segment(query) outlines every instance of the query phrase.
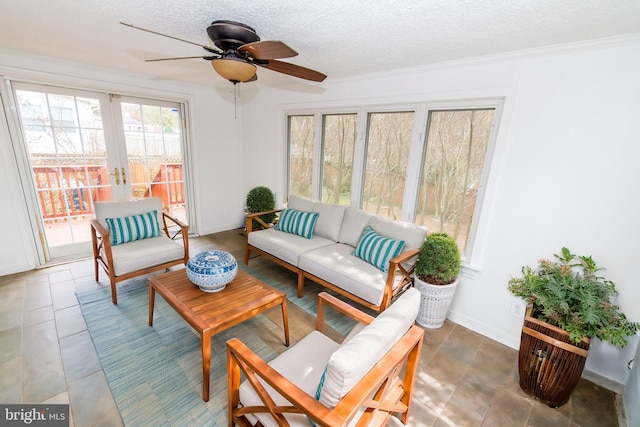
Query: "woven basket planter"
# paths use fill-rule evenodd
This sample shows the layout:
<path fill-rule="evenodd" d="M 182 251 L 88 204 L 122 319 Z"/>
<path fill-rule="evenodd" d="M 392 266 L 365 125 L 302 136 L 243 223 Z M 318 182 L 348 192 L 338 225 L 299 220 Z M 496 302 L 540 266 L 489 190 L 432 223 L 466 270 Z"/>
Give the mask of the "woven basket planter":
<path fill-rule="evenodd" d="M 459 281 L 457 278 L 454 283 L 447 285 L 435 285 L 424 282 L 416 277 L 414 280 L 414 287 L 421 292 L 421 302 L 418 314 L 416 320 L 417 323 L 426 328 L 434 329 L 439 328 L 443 325 L 447 314 L 455 293 Z"/>
<path fill-rule="evenodd" d="M 581 377 L 585 364 L 590 343 L 589 338 L 584 338 L 577 346 L 572 343 L 567 332 L 559 328 L 526 315 L 523 327 L 519 352 L 519 384 L 524 391 L 550 407 L 560 407 L 566 403 Z"/>

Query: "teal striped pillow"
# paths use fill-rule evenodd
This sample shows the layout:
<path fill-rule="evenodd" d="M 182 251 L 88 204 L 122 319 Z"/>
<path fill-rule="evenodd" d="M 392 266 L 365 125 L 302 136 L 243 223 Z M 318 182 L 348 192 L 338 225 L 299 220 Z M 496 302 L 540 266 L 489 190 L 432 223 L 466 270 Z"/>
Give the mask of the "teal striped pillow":
<path fill-rule="evenodd" d="M 400 253 L 405 243 L 405 240 L 396 240 L 382 236 L 376 232 L 368 225 L 364 231 L 353 254 L 354 255 L 375 266 L 384 272 L 388 272 L 389 261 Z"/>
<path fill-rule="evenodd" d="M 315 212 L 306 212 L 287 208 L 282 212 L 278 221 L 274 228 L 281 231 L 294 234 L 299 235 L 308 239 L 312 238 L 314 228 L 318 219 L 319 213 Z"/>
<path fill-rule="evenodd" d="M 161 236 L 161 232 L 157 218 L 157 210 L 145 213 L 126 217 L 110 218 L 105 218 L 110 230 L 110 237 L 111 245 L 116 245 L 142 239 Z"/>

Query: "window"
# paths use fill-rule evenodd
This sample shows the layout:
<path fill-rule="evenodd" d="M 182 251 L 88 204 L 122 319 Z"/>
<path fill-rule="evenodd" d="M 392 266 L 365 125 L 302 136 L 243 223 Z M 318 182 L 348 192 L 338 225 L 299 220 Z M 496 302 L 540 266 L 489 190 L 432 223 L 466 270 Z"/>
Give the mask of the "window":
<path fill-rule="evenodd" d="M 362 206 L 365 210 L 394 219 L 399 219 L 402 209 L 402 202 L 405 185 L 414 114 L 413 112 L 401 112 L 397 113 L 374 113 L 369 115 L 367 138 L 366 163 Z"/>
<path fill-rule="evenodd" d="M 341 115 L 324 115 L 323 120 L 323 164 L 322 175 L 323 179 L 322 194 L 322 201 L 336 204 L 351 205 L 351 189 L 355 136 L 356 114 L 343 114 Z"/>
<path fill-rule="evenodd" d="M 455 239 L 462 253 L 466 251 L 471 226 L 481 181 L 495 110 L 491 109 L 477 110 L 433 111 L 429 113 L 426 147 L 423 162 L 415 223 L 425 225 L 432 232 L 445 232 Z"/>
<path fill-rule="evenodd" d="M 470 249 L 479 215 L 485 179 L 490 162 L 495 125 L 502 104 L 502 100 L 479 100 L 413 105 L 409 108 L 397 106 L 369 111 L 364 107 L 351 114 L 331 113 L 288 115 L 289 169 L 290 184 L 289 193 L 311 198 L 319 198 L 323 201 L 353 206 L 393 219 L 424 225 L 432 232 L 445 232 L 456 240 L 466 262 L 472 263 Z M 322 119 L 322 137 L 314 136 L 315 124 Z"/>
<path fill-rule="evenodd" d="M 312 167 L 314 135 L 314 115 L 309 116 L 290 116 L 288 119 L 289 177 L 289 193 L 309 198 L 312 197 Z"/>

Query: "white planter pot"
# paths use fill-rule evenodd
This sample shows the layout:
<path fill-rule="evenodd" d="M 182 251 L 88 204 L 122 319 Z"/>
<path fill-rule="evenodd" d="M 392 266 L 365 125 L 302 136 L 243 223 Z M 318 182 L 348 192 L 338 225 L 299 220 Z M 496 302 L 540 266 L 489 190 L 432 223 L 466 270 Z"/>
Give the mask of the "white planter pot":
<path fill-rule="evenodd" d="M 426 328 L 434 329 L 439 328 L 443 325 L 459 281 L 457 278 L 452 284 L 446 285 L 434 285 L 423 281 L 415 277 L 414 280 L 414 287 L 421 292 L 421 303 L 416 322 Z"/>

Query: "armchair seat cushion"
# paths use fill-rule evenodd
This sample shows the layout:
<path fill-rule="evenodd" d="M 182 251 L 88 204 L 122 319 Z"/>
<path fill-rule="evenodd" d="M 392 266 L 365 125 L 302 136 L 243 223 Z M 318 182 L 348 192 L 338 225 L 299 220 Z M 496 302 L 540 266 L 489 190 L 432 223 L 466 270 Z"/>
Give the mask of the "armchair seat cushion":
<path fill-rule="evenodd" d="M 270 362 L 269 365 L 309 395 L 314 397 L 323 372 L 331 355 L 340 345 L 319 331 L 313 331 L 295 345 L 291 347 Z M 243 406 L 259 406 L 263 404 L 259 397 L 249 383 L 245 381 L 240 387 L 240 401 Z M 292 426 L 302 426 L 309 427 L 310 423 L 305 415 L 286 415 L 287 419 Z M 267 384 L 263 383 L 269 394 L 278 405 L 287 405 L 288 401 Z M 270 414 L 263 415 L 255 414 L 256 418 L 266 427 L 277 426 Z"/>
<path fill-rule="evenodd" d="M 297 235 L 280 231 L 272 228 L 257 232 L 248 233 L 248 243 L 253 246 L 266 252 L 294 266 L 298 266 L 299 258 L 300 254 L 315 249 L 334 244 L 335 242 L 319 236 L 314 236 L 310 240 Z"/>
<path fill-rule="evenodd" d="M 157 237 L 133 241 L 126 244 L 112 246 L 113 265 L 116 277 L 135 271 L 148 267 L 157 265 L 184 257 L 184 247 L 177 242 L 172 240 L 164 235 Z M 106 256 L 103 252 L 102 257 Z"/>

